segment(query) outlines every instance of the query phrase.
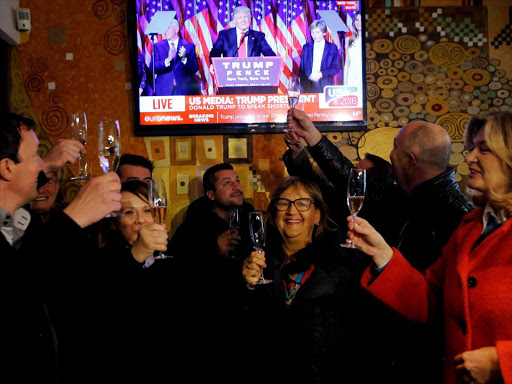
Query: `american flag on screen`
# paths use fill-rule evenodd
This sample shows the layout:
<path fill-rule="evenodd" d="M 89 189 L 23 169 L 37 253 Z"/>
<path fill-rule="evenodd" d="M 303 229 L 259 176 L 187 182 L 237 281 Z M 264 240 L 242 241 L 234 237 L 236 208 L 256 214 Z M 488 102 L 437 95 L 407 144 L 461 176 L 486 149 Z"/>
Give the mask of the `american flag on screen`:
<path fill-rule="evenodd" d="M 210 64 L 210 50 L 212 49 L 214 40 L 217 33 L 217 25 L 214 18 L 210 15 L 218 13 L 216 1 L 212 0 L 185 0 L 183 9 L 184 13 L 184 21 L 183 38 L 194 43 L 196 47 L 196 53 L 199 63 L 198 78 L 200 85 L 201 92 L 204 94 L 213 94 L 214 92 L 212 75 L 209 70 Z"/>

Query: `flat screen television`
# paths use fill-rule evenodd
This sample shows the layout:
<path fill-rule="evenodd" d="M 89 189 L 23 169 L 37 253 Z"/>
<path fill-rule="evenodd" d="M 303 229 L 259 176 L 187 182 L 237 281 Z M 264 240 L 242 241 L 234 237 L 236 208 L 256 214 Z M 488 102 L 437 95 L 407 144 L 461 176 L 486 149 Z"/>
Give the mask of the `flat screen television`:
<path fill-rule="evenodd" d="M 292 77 L 300 77 L 300 97 L 297 107 L 303 109 L 322 131 L 353 131 L 366 129 L 366 109 L 364 1 L 294 0 L 136 0 L 129 3 L 129 29 L 131 37 L 131 57 L 135 73 L 134 112 L 135 132 L 136 136 L 216 134 L 281 133 L 286 126 L 286 116 L 289 105 L 288 93 Z M 249 23 L 249 31 L 244 32 L 244 22 Z M 234 15 L 235 8 L 239 21 Z"/>

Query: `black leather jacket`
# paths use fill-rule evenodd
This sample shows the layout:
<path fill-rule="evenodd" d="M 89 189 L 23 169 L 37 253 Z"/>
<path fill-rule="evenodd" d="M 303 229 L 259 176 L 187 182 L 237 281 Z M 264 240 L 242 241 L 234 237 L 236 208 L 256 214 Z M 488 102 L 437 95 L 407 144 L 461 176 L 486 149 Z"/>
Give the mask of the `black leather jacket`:
<path fill-rule="evenodd" d="M 445 172 L 417 186 L 410 196 L 405 196 L 396 184 L 384 184 L 371 179 L 367 179 L 367 193 L 360 216 L 366 218 L 384 237 L 389 244 L 398 248 L 416 269 L 423 271 L 437 260 L 441 254 L 442 248 L 459 224 L 463 216 L 473 209 L 473 206 L 461 192 L 454 178 L 455 171 L 449 167 Z M 291 151 L 286 152 L 283 158 L 289 174 L 313 179 L 320 183 L 325 199 L 330 206 L 335 205 L 337 212 L 333 212 L 332 206 L 330 211 L 338 220 L 338 224 L 342 223 L 349 214 L 346 204 L 346 191 L 349 172 L 353 165 L 339 150 L 339 149 L 324 136 L 317 144 L 309 148 L 310 153 L 326 177 L 329 182 L 325 182 L 313 169 L 305 150 L 297 159 L 292 159 Z"/>

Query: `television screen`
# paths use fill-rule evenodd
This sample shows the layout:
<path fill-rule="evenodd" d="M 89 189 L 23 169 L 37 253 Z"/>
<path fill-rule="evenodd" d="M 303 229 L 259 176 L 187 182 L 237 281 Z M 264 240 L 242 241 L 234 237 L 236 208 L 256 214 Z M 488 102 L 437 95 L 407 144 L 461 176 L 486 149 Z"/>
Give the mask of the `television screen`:
<path fill-rule="evenodd" d="M 129 28 L 132 35 L 132 56 L 134 65 L 137 56 L 135 93 L 135 134 L 141 136 L 282 132 L 286 125 L 287 110 L 292 106 L 303 109 L 322 131 L 363 130 L 366 126 L 366 105 L 364 27 L 364 10 L 362 1 L 296 0 L 137 0 L 131 3 Z"/>

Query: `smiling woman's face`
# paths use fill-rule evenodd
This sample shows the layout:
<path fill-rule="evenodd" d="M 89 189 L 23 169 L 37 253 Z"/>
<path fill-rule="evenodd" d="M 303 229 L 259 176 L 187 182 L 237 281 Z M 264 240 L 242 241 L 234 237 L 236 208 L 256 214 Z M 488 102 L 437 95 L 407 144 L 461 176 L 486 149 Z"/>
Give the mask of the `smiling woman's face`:
<path fill-rule="evenodd" d="M 294 204 L 290 204 L 290 207 L 285 211 L 277 210 L 275 219 L 278 230 L 283 238 L 293 241 L 299 241 L 303 243 L 307 243 L 312 241 L 315 224 L 319 222 L 321 217 L 320 211 L 313 203 L 307 211 L 299 211 Z M 304 198 L 313 200 L 311 195 L 302 188 L 293 186 L 282 193 L 279 197 L 292 201 Z"/>
<path fill-rule="evenodd" d="M 119 229 L 122 235 L 130 245 L 134 244 L 138 237 L 140 227 L 154 222 L 148 203 L 137 196 L 129 192 L 122 192 L 122 200 L 121 198 L 123 216 L 118 219 Z"/>
<path fill-rule="evenodd" d="M 466 157 L 466 161 L 469 167 L 470 173 L 467 184 L 468 187 L 478 191 L 488 197 L 491 190 L 497 193 L 503 194 L 507 192 L 507 186 L 510 182 L 505 163 L 495 154 L 490 150 L 485 140 L 484 134 L 485 126 L 479 129 L 473 138 L 472 145 L 469 149 L 470 151 Z"/>

